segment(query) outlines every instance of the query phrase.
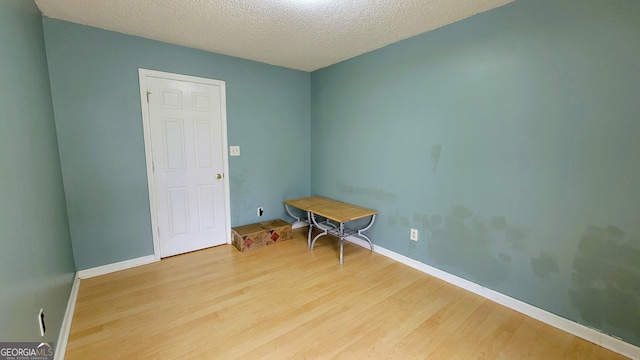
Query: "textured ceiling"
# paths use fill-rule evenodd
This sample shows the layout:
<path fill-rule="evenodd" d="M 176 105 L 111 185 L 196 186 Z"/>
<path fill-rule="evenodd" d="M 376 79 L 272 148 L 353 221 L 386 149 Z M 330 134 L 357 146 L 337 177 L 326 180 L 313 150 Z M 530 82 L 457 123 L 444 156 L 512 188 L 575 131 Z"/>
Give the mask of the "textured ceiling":
<path fill-rule="evenodd" d="M 473 15 L 508 3 L 514 0 L 181 0 L 36 0 L 36 4 L 45 16 L 123 33 L 305 71 L 316 70 L 415 35 L 420 34 Z"/>

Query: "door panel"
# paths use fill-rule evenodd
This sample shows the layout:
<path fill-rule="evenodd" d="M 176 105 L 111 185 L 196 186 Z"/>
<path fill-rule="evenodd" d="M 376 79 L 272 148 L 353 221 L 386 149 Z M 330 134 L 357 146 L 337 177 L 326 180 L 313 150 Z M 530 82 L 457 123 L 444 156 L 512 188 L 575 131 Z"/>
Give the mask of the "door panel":
<path fill-rule="evenodd" d="M 215 206 L 214 206 L 216 195 L 215 197 L 215 193 L 214 186 L 210 185 L 202 185 L 198 187 L 198 195 L 199 217 L 199 227 L 201 231 L 211 230 L 215 228 Z"/>
<path fill-rule="evenodd" d="M 196 166 L 200 169 L 208 169 L 212 168 L 213 164 L 213 142 L 211 138 L 213 132 L 212 131 L 210 123 L 202 121 L 195 121 L 196 135 Z"/>
<path fill-rule="evenodd" d="M 168 201 L 169 221 L 171 235 L 175 235 L 186 234 L 188 231 L 189 216 L 188 195 L 188 189 L 185 187 L 179 187 L 175 188 L 167 188 Z"/>
<path fill-rule="evenodd" d="M 163 147 L 164 145 L 165 171 L 186 171 L 186 166 L 184 136 L 184 124 L 182 119 L 172 119 L 166 118 L 163 119 L 164 129 L 164 144 L 158 144 Z"/>

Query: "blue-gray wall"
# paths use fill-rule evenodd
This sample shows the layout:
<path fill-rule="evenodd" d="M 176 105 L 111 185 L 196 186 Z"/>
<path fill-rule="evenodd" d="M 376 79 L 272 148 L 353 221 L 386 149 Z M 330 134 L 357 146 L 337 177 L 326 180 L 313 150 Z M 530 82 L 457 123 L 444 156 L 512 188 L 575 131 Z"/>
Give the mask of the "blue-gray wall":
<path fill-rule="evenodd" d="M 374 243 L 542 308 L 640 346 L 640 112 L 640 2 L 635 0 L 597 1 L 522 0 L 312 73 L 312 167 L 311 192 L 377 209 L 381 214 L 371 233 Z M 409 241 L 409 228 L 420 230 L 419 243 Z"/>
<path fill-rule="evenodd" d="M 67 219 L 47 68 L 41 15 L 32 1 L 16 0 L 0 0 L 0 140 L 0 341 L 56 341 L 59 333 L 74 276 L 74 265 Z M 36 319 L 40 308 L 44 309 L 48 328 L 44 338 L 40 337 Z"/>
<path fill-rule="evenodd" d="M 226 80 L 229 144 L 242 146 L 242 157 L 229 159 L 233 226 L 256 221 L 255 206 L 265 206 L 268 218 L 284 217 L 281 200 L 314 193 L 379 209 L 380 217 L 371 232 L 374 243 L 640 346 L 640 223 L 636 220 L 640 214 L 640 120 L 640 4 L 636 0 L 596 1 L 522 0 L 309 74 L 110 32 L 51 19 L 43 20 L 74 255 L 79 270 L 151 254 L 152 247 L 137 76 L 138 67 Z M 60 186 L 44 59 L 37 12 L 30 2 L 26 5 L 1 0 L 2 48 L 17 49 L 0 55 L 2 106 L 22 122 L 2 122 L 0 161 L 12 172 L 3 173 L 2 227 L 11 251 L 2 253 L 2 281 L 19 290 L 14 294 L 2 294 L 0 305 L 14 306 L 17 315 L 3 313 L 2 326 L 31 311 L 29 302 L 15 303 L 33 287 L 42 293 L 44 276 L 36 274 L 49 266 L 56 310 L 67 297 L 73 263 L 69 256 Z M 50 265 L 21 266 L 30 259 L 41 260 L 45 253 Z M 409 228 L 421 230 L 419 243 L 408 240 Z M 43 232 L 53 233 L 54 240 L 29 242 Z M 40 221 L 26 228 L 23 214 L 37 217 Z M 38 210 L 31 209 L 37 200 L 30 188 L 38 189 Z M 46 99 L 35 106 L 24 99 Z"/>
<path fill-rule="evenodd" d="M 74 255 L 78 270 L 89 268 L 153 254 L 138 79 L 138 68 L 142 68 L 222 80 L 226 82 L 228 139 L 229 145 L 241 145 L 241 157 L 229 157 L 232 226 L 257 222 L 257 206 L 263 206 L 266 212 L 262 219 L 285 218 L 282 199 L 309 195 L 310 188 L 310 74 L 306 73 L 126 35 L 44 17 L 44 25 L 54 107 Z"/>

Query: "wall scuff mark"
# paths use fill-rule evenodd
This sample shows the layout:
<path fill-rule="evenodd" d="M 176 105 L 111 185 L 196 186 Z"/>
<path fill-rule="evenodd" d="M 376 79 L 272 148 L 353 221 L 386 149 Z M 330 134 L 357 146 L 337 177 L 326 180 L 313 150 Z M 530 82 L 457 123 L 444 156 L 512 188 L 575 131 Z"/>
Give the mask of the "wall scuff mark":
<path fill-rule="evenodd" d="M 432 145 L 431 153 L 432 171 L 434 174 L 437 173 L 437 170 L 440 158 L 442 146 L 441 144 L 436 144 Z"/>
<path fill-rule="evenodd" d="M 344 193 L 358 195 L 367 198 L 388 202 L 392 202 L 396 201 L 397 195 L 380 189 L 376 189 L 364 187 L 354 186 L 349 185 L 342 183 L 338 183 L 338 188 Z"/>
<path fill-rule="evenodd" d="M 435 263 L 459 267 L 474 281 L 486 286 L 495 286 L 508 278 L 508 265 L 511 261 L 511 256 L 498 250 L 505 247 L 500 245 L 500 239 L 509 240 L 508 232 L 510 228 L 506 226 L 506 219 L 502 217 L 493 217 L 493 221 L 485 221 L 471 210 L 463 205 L 457 204 L 451 210 L 447 216 L 442 217 L 438 215 L 424 215 L 422 225 L 424 229 L 428 229 L 432 234 L 427 238 L 429 256 Z M 518 231 L 524 241 L 524 232 Z M 414 219 L 418 217 L 414 215 Z"/>
<path fill-rule="evenodd" d="M 640 242 L 636 239 L 631 239 L 627 237 L 624 231 L 613 226 L 602 228 L 595 226 L 589 226 L 585 230 L 578 247 L 573 263 L 572 286 L 569 292 L 571 303 L 579 312 L 586 325 L 601 328 L 605 325 L 614 326 L 631 332 L 640 337 Z"/>
<path fill-rule="evenodd" d="M 539 257 L 530 259 L 534 275 L 541 277 L 549 277 L 551 273 L 558 273 L 559 269 L 559 266 L 557 257 L 545 253 L 541 253 Z"/>

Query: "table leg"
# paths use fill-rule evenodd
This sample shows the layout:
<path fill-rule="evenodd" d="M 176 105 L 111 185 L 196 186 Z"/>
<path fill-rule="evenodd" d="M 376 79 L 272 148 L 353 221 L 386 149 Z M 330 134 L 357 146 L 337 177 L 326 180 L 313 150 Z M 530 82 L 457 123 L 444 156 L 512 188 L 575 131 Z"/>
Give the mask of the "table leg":
<path fill-rule="evenodd" d="M 308 248 L 311 248 L 311 237 L 312 233 L 313 225 L 311 218 L 311 212 L 307 211 L 308 230 Z"/>
<path fill-rule="evenodd" d="M 290 209 L 288 205 L 289 204 L 285 204 L 285 209 L 288 214 L 293 218 L 296 219 L 296 223 L 297 222 L 301 221 L 301 218 L 293 214 Z"/>
<path fill-rule="evenodd" d="M 311 226 L 314 226 L 323 232 L 318 234 L 311 240 L 309 248 L 313 249 L 317 239 L 329 233 L 329 227 L 324 227 L 320 226 L 317 221 L 314 213 L 308 212 L 310 227 L 308 241 L 311 239 Z M 347 236 L 346 237 L 345 224 L 343 223 L 339 223 L 339 226 L 329 223 L 333 228 L 331 233 L 339 237 L 340 245 L 339 263 L 343 265 L 343 258 L 344 240 Z M 373 224 L 377 215 L 372 215 L 370 221 L 367 226 L 363 228 L 356 231 L 355 235 L 360 237 L 366 240 L 370 244 L 370 248 L 373 253 L 374 250 L 373 243 L 363 232 L 369 229 Z"/>
<path fill-rule="evenodd" d="M 315 244 L 316 240 L 321 237 L 328 234 L 328 232 L 327 228 L 325 228 L 323 229 L 317 222 L 315 218 L 315 214 L 311 212 L 310 211 L 311 220 L 314 226 L 320 230 L 324 230 L 324 231 L 315 236 L 313 240 L 311 242 L 310 248 L 313 249 Z"/>
<path fill-rule="evenodd" d="M 343 264 L 343 244 L 345 236 L 344 231 L 344 223 L 340 223 L 339 231 L 340 243 L 340 254 L 339 263 L 342 264 Z"/>
<path fill-rule="evenodd" d="M 376 216 L 377 215 L 372 215 L 371 219 L 368 225 L 365 227 L 357 231 L 357 235 L 365 239 L 369 242 L 372 253 L 373 251 L 373 244 L 371 240 L 365 235 L 364 236 L 363 232 L 369 229 L 373 224 L 375 220 Z"/>
<path fill-rule="evenodd" d="M 312 235 L 313 224 L 311 220 L 311 214 L 308 210 L 307 213 L 307 221 L 309 226 L 308 233 L 308 247 L 312 246 L 311 245 L 311 233 Z M 293 214 L 288 204 L 285 204 L 285 209 L 289 216 L 293 218 L 298 222 L 302 221 L 302 218 L 299 217 Z"/>

